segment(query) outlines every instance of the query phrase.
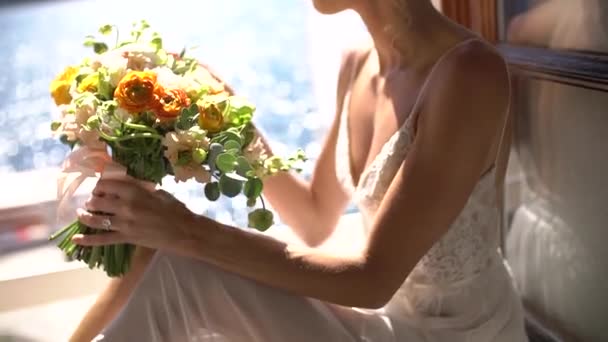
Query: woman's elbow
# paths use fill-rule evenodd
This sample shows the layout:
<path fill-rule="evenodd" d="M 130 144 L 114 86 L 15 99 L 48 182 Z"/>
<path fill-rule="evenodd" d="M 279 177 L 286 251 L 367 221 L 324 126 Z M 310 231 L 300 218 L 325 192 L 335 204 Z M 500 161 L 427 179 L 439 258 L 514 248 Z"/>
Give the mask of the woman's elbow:
<path fill-rule="evenodd" d="M 387 305 L 393 297 L 399 287 L 389 286 L 387 282 L 372 279 L 371 281 L 367 281 L 367 286 L 362 286 L 358 287 L 359 291 L 354 291 L 359 293 L 356 293 L 353 299 L 353 305 L 350 306 L 365 309 L 380 309 Z"/>

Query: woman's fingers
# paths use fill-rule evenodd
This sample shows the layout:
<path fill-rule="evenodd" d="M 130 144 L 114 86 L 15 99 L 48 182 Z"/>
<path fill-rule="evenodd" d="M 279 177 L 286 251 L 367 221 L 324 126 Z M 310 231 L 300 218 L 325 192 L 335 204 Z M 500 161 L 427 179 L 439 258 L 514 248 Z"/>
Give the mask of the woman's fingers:
<path fill-rule="evenodd" d="M 124 226 L 123 222 L 116 216 L 95 214 L 83 209 L 77 209 L 77 213 L 79 221 L 85 225 L 91 228 L 103 230 L 108 231 L 120 231 Z"/>
<path fill-rule="evenodd" d="M 85 207 L 88 211 L 93 212 L 100 212 L 112 214 L 121 214 L 121 208 L 119 200 L 117 198 L 108 196 L 97 196 L 93 195 L 92 197 L 88 199 L 85 203 Z"/>

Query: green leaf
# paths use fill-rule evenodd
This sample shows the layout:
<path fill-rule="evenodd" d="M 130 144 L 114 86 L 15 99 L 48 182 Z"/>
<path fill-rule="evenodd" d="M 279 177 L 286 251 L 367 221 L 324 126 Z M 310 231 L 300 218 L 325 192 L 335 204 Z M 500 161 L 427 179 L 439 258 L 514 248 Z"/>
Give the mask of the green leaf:
<path fill-rule="evenodd" d="M 215 182 L 205 184 L 204 193 L 207 199 L 211 201 L 216 201 L 220 196 L 220 190 L 219 183 Z"/>
<path fill-rule="evenodd" d="M 176 123 L 176 127 L 183 130 L 187 130 L 193 127 L 196 123 L 197 120 L 197 116 L 199 113 L 197 104 L 193 104 L 187 108 L 184 108 Z"/>
<path fill-rule="evenodd" d="M 163 42 L 161 37 L 154 37 L 150 42 L 156 49 L 157 51 L 163 48 Z"/>
<path fill-rule="evenodd" d="M 111 80 L 109 74 L 106 69 L 100 69 L 98 84 L 98 90 L 97 92 L 101 98 L 105 100 L 109 100 L 113 98 L 114 88 L 111 83 Z"/>
<path fill-rule="evenodd" d="M 102 54 L 109 50 L 107 44 L 101 42 L 94 42 L 93 45 L 94 52 L 98 54 Z"/>
<path fill-rule="evenodd" d="M 245 182 L 243 191 L 245 195 L 248 199 L 254 199 L 260 196 L 262 192 L 263 188 L 263 184 L 261 180 L 258 178 L 252 178 L 250 179 L 249 179 Z"/>
<path fill-rule="evenodd" d="M 88 128 L 92 130 L 97 129 L 100 127 L 101 122 L 100 118 L 96 115 L 93 115 L 88 119 L 86 124 L 88 127 Z"/>
<path fill-rule="evenodd" d="M 244 139 L 244 141 L 243 146 L 247 146 L 252 142 L 255 137 L 255 130 L 254 126 L 250 123 L 249 122 L 243 131 Z"/>
<path fill-rule="evenodd" d="M 257 229 L 260 231 L 265 231 L 273 225 L 274 221 L 273 213 L 271 211 L 264 209 L 257 209 L 248 214 L 248 226 Z"/>
<path fill-rule="evenodd" d="M 254 207 L 256 205 L 257 199 L 255 198 L 249 198 L 251 199 L 247 199 L 247 206 L 250 207 Z"/>
<path fill-rule="evenodd" d="M 253 171 L 253 169 L 249 162 L 245 157 L 241 156 L 238 156 L 236 162 L 236 173 L 241 176 L 246 177 L 248 176 L 248 172 Z"/>
<path fill-rule="evenodd" d="M 217 168 L 221 171 L 225 173 L 233 172 L 237 164 L 236 163 L 236 158 L 234 155 L 227 153 L 223 153 L 219 155 L 218 154 L 216 161 Z"/>
<path fill-rule="evenodd" d="M 241 150 L 241 146 L 237 141 L 233 140 L 229 140 L 225 142 L 224 146 L 225 150 L 235 150 L 239 151 Z"/>
<path fill-rule="evenodd" d="M 216 168 L 216 160 L 218 156 L 222 153 L 224 149 L 222 145 L 217 143 L 211 143 L 209 150 L 207 161 L 207 163 L 209 166 L 211 170 L 211 172 L 214 172 Z"/>
<path fill-rule="evenodd" d="M 56 131 L 61 126 L 61 122 L 57 122 L 55 121 L 51 123 L 51 129 L 52 131 Z"/>
<path fill-rule="evenodd" d="M 236 197 L 240 193 L 242 189 L 242 182 L 227 175 L 225 174 L 220 176 L 219 184 L 221 193 L 226 196 L 230 198 Z"/>
<path fill-rule="evenodd" d="M 240 145 L 241 147 L 242 143 L 242 139 L 243 140 L 240 134 L 237 133 L 232 131 L 225 131 L 223 134 L 224 139 L 224 144 L 228 142 L 229 141 L 233 141 Z"/>
<path fill-rule="evenodd" d="M 89 35 L 85 37 L 84 46 L 87 47 L 92 47 L 95 43 L 95 37 L 90 35 Z"/>
<path fill-rule="evenodd" d="M 105 25 L 104 25 L 99 28 L 99 32 L 103 35 L 108 35 L 112 32 L 113 28 L 112 25 L 107 24 Z"/>
<path fill-rule="evenodd" d="M 225 109 L 224 116 L 225 121 L 234 125 L 239 126 L 250 122 L 253 116 L 255 110 L 255 106 L 249 102 L 245 98 L 237 96 L 232 96 L 228 98 L 227 105 Z"/>

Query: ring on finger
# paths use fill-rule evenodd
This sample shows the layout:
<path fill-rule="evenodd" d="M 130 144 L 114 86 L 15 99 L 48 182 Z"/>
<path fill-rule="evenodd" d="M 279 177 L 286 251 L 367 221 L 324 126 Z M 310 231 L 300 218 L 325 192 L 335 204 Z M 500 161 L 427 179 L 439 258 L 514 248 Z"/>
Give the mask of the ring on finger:
<path fill-rule="evenodd" d="M 101 221 L 101 225 L 104 230 L 107 231 L 111 231 L 112 223 L 111 219 L 108 216 Z"/>

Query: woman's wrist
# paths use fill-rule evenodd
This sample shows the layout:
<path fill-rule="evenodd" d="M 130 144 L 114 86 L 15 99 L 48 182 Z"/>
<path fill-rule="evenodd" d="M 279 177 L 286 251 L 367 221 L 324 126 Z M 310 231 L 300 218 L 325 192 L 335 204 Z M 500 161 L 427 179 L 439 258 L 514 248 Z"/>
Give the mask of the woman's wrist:
<path fill-rule="evenodd" d="M 211 241 L 222 227 L 220 223 L 205 216 L 190 212 L 190 215 L 187 215 L 181 220 L 180 227 L 177 238 L 172 241 L 170 248 L 174 253 L 196 258 L 199 259 L 204 259 L 203 253 L 209 248 Z"/>

